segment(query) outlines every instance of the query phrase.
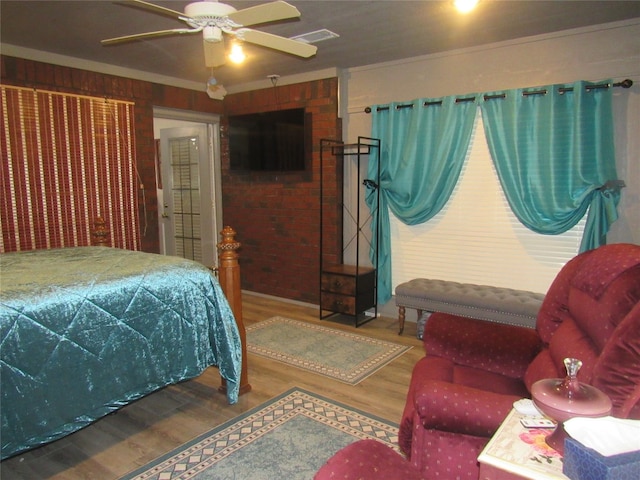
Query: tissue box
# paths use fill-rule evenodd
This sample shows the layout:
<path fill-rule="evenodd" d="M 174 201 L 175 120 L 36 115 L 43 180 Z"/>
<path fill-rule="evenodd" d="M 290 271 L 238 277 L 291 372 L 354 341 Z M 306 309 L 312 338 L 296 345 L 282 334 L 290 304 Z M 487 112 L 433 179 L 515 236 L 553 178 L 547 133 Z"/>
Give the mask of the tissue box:
<path fill-rule="evenodd" d="M 631 452 L 610 456 L 604 456 L 592 449 L 586 447 L 579 442 L 571 438 L 565 438 L 564 451 L 563 473 L 571 480 L 637 480 L 640 476 L 640 451 Z"/>

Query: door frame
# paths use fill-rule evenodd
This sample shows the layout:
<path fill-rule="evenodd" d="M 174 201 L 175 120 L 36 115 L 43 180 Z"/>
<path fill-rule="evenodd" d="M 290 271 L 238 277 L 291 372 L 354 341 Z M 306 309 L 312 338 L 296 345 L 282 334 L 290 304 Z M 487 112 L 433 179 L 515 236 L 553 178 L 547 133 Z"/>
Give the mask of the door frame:
<path fill-rule="evenodd" d="M 153 119 L 158 118 L 196 123 L 207 125 L 206 126 L 208 137 L 208 147 L 210 154 L 210 160 L 212 167 L 211 171 L 212 173 L 211 184 L 215 215 L 214 222 L 214 243 L 216 243 L 219 232 L 224 224 L 222 214 L 222 176 L 220 142 L 220 115 L 207 113 L 153 106 Z M 166 253 L 163 231 L 159 231 L 161 253 Z M 157 198 L 158 216 L 160 217 L 163 211 L 163 200 L 159 197 Z M 159 218 L 159 229 L 162 229 L 162 223 Z M 217 267 L 217 254 L 214 257 Z"/>

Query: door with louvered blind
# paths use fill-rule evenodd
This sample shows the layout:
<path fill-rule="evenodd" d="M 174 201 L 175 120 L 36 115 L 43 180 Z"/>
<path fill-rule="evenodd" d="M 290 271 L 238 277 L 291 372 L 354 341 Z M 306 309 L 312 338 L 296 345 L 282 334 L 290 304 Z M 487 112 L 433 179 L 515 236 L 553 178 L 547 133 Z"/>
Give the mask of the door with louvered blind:
<path fill-rule="evenodd" d="M 207 128 L 203 124 L 191 127 L 174 128 L 161 130 L 161 151 L 163 179 L 163 206 L 162 218 L 164 225 L 164 238 L 166 254 L 194 260 L 209 266 L 215 265 L 215 209 L 213 205 L 212 170 L 211 166 Z"/>

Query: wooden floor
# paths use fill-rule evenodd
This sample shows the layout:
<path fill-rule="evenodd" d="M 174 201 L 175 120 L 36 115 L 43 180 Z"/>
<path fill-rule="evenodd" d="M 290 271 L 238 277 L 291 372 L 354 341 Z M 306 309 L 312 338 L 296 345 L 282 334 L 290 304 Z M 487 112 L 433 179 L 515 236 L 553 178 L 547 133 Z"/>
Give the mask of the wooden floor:
<path fill-rule="evenodd" d="M 243 315 L 246 326 L 276 315 L 316 323 L 415 347 L 355 387 L 295 368 L 287 368 L 277 362 L 249 354 L 249 377 L 253 391 L 242 396 L 237 404 L 228 406 L 225 396 L 217 392 L 220 381 L 216 368 L 211 368 L 196 379 L 163 389 L 136 402 L 78 432 L 45 446 L 8 459 L 0 464 L 0 476 L 3 480 L 24 479 L 88 479 L 101 480 L 116 479 L 197 436 L 274 397 L 293 387 L 300 387 L 398 423 L 403 409 L 412 367 L 424 353 L 421 342 L 415 336 L 415 323 L 407 323 L 403 336 L 397 334 L 397 319 L 380 317 L 356 329 L 349 318 L 332 318 L 318 321 L 318 309 L 250 294 L 243 296 Z"/>

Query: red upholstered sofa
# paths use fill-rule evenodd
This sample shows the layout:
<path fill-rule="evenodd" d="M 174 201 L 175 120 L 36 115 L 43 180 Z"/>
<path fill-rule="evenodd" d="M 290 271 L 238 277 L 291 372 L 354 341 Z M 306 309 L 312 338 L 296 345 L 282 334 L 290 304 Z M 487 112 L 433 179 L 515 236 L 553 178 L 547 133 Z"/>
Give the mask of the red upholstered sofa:
<path fill-rule="evenodd" d="M 399 433 L 399 443 L 408 460 L 389 449 L 375 448 L 368 462 L 362 461 L 371 445 L 358 442 L 337 453 L 318 473 L 316 478 L 357 478 L 358 469 L 366 472 L 365 478 L 421 478 L 438 479 L 479 478 L 478 455 L 510 410 L 515 400 L 528 396 L 532 384 L 539 379 L 565 377 L 564 357 L 576 357 L 584 362 L 578 376 L 581 381 L 595 386 L 604 391 L 613 401 L 613 416 L 640 419 L 640 245 L 612 244 L 578 255 L 564 266 L 548 290 L 538 316 L 535 330 L 439 313 L 431 315 L 424 333 L 425 357 L 415 364 Z M 390 470 L 392 464 L 410 469 L 405 476 L 373 476 L 377 463 Z M 359 451 L 359 464 L 344 461 L 357 450 Z"/>

